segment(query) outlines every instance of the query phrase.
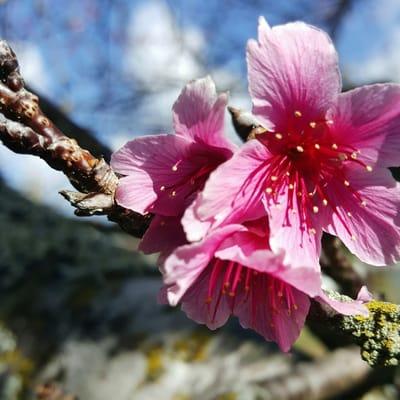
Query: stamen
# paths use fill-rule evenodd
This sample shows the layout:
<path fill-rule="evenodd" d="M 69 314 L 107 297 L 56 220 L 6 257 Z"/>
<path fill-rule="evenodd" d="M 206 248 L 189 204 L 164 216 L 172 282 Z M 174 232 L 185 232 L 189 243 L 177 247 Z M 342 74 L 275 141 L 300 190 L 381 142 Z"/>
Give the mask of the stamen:
<path fill-rule="evenodd" d="M 265 189 L 266 193 L 271 194 L 273 191 L 274 190 L 270 187 L 269 187 Z"/>
<path fill-rule="evenodd" d="M 331 125 L 335 122 L 332 120 L 326 120 L 326 124 Z"/>
<path fill-rule="evenodd" d="M 362 207 L 366 207 L 367 206 L 367 202 L 366 201 L 362 201 L 361 204 Z"/>
<path fill-rule="evenodd" d="M 356 152 L 352 152 L 351 154 L 351 158 L 355 160 L 355 158 L 356 160 L 358 156 Z"/>
<path fill-rule="evenodd" d="M 298 146 L 297 145 L 296 150 L 301 153 L 304 152 L 304 148 L 302 146 Z"/>
<path fill-rule="evenodd" d="M 176 172 L 178 168 L 179 167 L 175 164 L 174 166 L 173 164 L 172 171 Z"/>
<path fill-rule="evenodd" d="M 373 168 L 371 166 L 367 165 L 366 164 L 366 169 L 368 172 L 372 172 Z"/>
<path fill-rule="evenodd" d="M 328 203 L 327 199 L 324 198 L 322 201 L 323 205 L 326 206 L 328 205 Z"/>
<path fill-rule="evenodd" d="M 165 191 L 165 186 L 164 185 L 160 187 L 160 191 Z"/>
<path fill-rule="evenodd" d="M 176 195 L 176 191 L 172 191 L 171 194 L 172 197 L 175 197 Z"/>
<path fill-rule="evenodd" d="M 333 148 L 331 149 L 337 150 L 338 148 L 337 144 L 333 143 L 331 147 Z"/>
<path fill-rule="evenodd" d="M 273 181 L 277 181 L 278 179 L 278 177 L 276 176 L 271 176 L 271 180 Z"/>
<path fill-rule="evenodd" d="M 284 136 L 280 133 L 276 133 L 275 136 L 276 139 L 281 140 L 283 137 Z"/>
<path fill-rule="evenodd" d="M 320 149 L 320 145 L 316 143 L 315 146 L 314 144 L 315 149 L 319 150 Z"/>
<path fill-rule="evenodd" d="M 315 235 L 316 234 L 316 230 L 314 228 L 310 228 L 309 231 L 310 234 Z"/>
<path fill-rule="evenodd" d="M 295 117 L 299 118 L 302 117 L 302 113 L 300 111 L 296 110 L 294 113 Z"/>
<path fill-rule="evenodd" d="M 353 217 L 352 216 L 351 212 L 347 212 L 347 216 L 349 217 Z"/>
<path fill-rule="evenodd" d="M 348 187 L 350 186 L 350 182 L 348 180 L 344 180 L 344 184 L 347 188 Z"/>
<path fill-rule="evenodd" d="M 315 214 L 319 212 L 319 208 L 317 206 L 313 206 L 313 211 Z"/>
<path fill-rule="evenodd" d="M 317 124 L 315 123 L 317 122 L 311 121 L 309 124 L 309 125 L 311 128 L 315 128 Z"/>

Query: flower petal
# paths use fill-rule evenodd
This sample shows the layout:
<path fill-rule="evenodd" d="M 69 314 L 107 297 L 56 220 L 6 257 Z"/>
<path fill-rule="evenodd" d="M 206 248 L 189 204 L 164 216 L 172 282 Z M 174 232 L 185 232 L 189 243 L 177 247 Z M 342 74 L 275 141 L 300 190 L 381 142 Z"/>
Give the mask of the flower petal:
<path fill-rule="evenodd" d="M 164 278 L 164 282 L 170 286 L 168 292 L 168 299 L 171 305 L 176 305 L 184 294 L 196 280 L 209 263 L 213 256 L 216 249 L 222 240 L 227 236 L 238 230 L 245 229 L 239 225 L 229 225 L 215 230 L 201 242 L 185 245 L 178 248 L 166 259 L 163 270 Z"/>
<path fill-rule="evenodd" d="M 327 304 L 332 308 L 339 313 L 343 315 L 357 315 L 368 316 L 368 310 L 363 301 L 357 298 L 356 300 L 342 301 L 338 299 L 334 299 L 323 292 L 319 295 L 315 299 L 321 303 Z"/>
<path fill-rule="evenodd" d="M 207 325 L 208 328 L 212 329 L 216 329 L 225 324 L 232 312 L 232 308 L 230 306 L 226 295 L 214 296 L 211 298 L 211 302 L 207 302 L 208 294 L 208 287 L 212 271 L 212 267 L 211 265 L 204 270 L 194 283 L 184 295 L 181 300 L 182 304 L 182 310 L 186 313 L 188 317 L 199 323 Z M 223 275 L 217 277 L 214 289 L 215 289 L 215 293 L 222 293 Z"/>
<path fill-rule="evenodd" d="M 400 193 L 399 186 L 393 179 L 389 171 L 383 168 L 377 168 L 372 172 L 349 171 L 348 176 L 352 189 L 359 193 L 361 199 L 364 203 L 354 197 L 350 191 L 340 182 L 330 182 L 328 196 L 337 206 L 337 213 L 332 213 L 331 220 L 324 229 L 329 233 L 335 234 L 341 239 L 351 252 L 358 256 L 362 261 L 374 265 L 390 265 L 400 259 L 400 221 L 399 217 L 400 203 Z"/>
<path fill-rule="evenodd" d="M 244 145 L 239 151 L 234 154 L 232 158 L 221 165 L 211 174 L 203 190 L 198 199 L 194 204 L 195 208 L 192 215 L 194 215 L 202 221 L 209 221 L 213 227 L 220 225 L 223 222 L 228 223 L 228 221 L 237 222 L 241 222 L 247 219 L 251 219 L 266 215 L 261 202 L 263 195 L 265 175 L 268 165 L 268 158 L 271 156 L 266 147 L 256 140 L 251 140 Z M 191 227 L 184 218 L 183 222 L 185 231 L 190 236 Z"/>
<path fill-rule="evenodd" d="M 267 294 L 261 279 L 251 290 L 245 302 L 241 300 L 235 308 L 234 314 L 238 316 L 240 322 L 243 327 L 253 329 L 260 334 L 267 340 L 276 342 L 283 351 L 287 352 L 298 337 L 303 326 L 310 307 L 310 301 L 307 295 L 304 294 L 293 287 L 275 279 L 266 277 L 269 286 Z M 274 287 L 279 285 L 279 290 Z"/>
<path fill-rule="evenodd" d="M 258 41 L 250 40 L 247 47 L 247 55 L 249 87 L 253 102 L 253 113 L 262 120 L 267 128 L 271 126 L 287 127 L 288 116 L 293 117 L 295 111 L 300 111 L 307 121 L 322 117 L 331 105 L 334 104 L 341 89 L 341 80 L 338 65 L 338 56 L 330 39 L 326 33 L 315 27 L 299 22 L 276 26 L 271 28 L 262 16 L 259 22 Z"/>
<path fill-rule="evenodd" d="M 176 248 L 186 243 L 186 240 L 184 232 L 180 222 L 181 217 L 168 217 L 156 215 L 155 214 L 139 245 L 139 249 L 146 254 L 157 253 L 159 252 L 169 254 Z"/>
<path fill-rule="evenodd" d="M 332 116 L 333 125 L 332 132 L 339 143 L 347 143 L 362 153 L 358 156 L 370 163 L 388 167 L 399 165 L 400 143 L 400 84 L 375 84 L 362 87 L 340 94 L 337 107 Z"/>
<path fill-rule="evenodd" d="M 173 121 L 176 134 L 181 135 L 186 138 L 195 142 L 206 144 L 212 146 L 229 149 L 232 153 L 237 147 L 224 136 L 224 116 L 227 103 L 227 94 L 223 93 L 218 96 L 215 85 L 211 77 L 208 76 L 202 79 L 195 80 L 186 85 L 173 107 Z"/>
<path fill-rule="evenodd" d="M 117 203 L 121 206 L 142 214 L 147 213 L 157 199 L 157 195 L 153 188 L 153 182 L 149 175 L 142 171 L 138 171 L 136 174 L 119 179 L 115 197 Z"/>
<path fill-rule="evenodd" d="M 177 216 L 182 214 L 185 208 L 192 200 L 193 193 L 199 188 L 191 183 L 191 179 L 200 169 L 209 164 L 212 169 L 213 164 L 218 165 L 226 159 L 221 150 L 216 150 L 201 144 L 194 143 L 183 137 L 175 135 L 158 135 L 138 138 L 129 142 L 121 149 L 113 154 L 111 165 L 118 173 L 129 175 L 131 186 L 124 185 L 123 191 L 117 192 L 117 202 L 121 205 L 139 212 L 149 211 L 168 216 Z M 148 200 L 152 199 L 154 204 L 148 204 L 144 209 L 143 195 Z"/>
<path fill-rule="evenodd" d="M 299 215 L 301 208 L 297 204 L 298 200 L 297 196 L 293 193 L 292 202 L 292 208 L 288 210 L 288 188 L 285 188 L 285 192 L 280 195 L 277 204 L 272 202 L 266 206 L 268 211 L 271 234 L 270 241 L 271 249 L 275 252 L 284 251 L 285 255 L 285 264 L 289 264 L 293 266 L 308 267 L 319 269 L 319 257 L 321 250 L 321 241 L 322 231 L 320 221 L 321 215 L 316 218 L 310 211 L 307 217 L 310 225 L 306 228 Z M 307 214 L 308 209 L 304 210 Z"/>

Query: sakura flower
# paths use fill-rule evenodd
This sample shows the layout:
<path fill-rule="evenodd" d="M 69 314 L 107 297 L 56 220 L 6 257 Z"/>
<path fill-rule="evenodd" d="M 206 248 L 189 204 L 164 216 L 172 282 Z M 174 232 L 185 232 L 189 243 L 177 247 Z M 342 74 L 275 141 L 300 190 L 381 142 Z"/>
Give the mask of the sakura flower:
<path fill-rule="evenodd" d="M 328 304 L 339 312 L 345 314 L 366 314 L 362 300 L 344 303 L 328 298 L 321 289 L 320 275 L 318 271 L 305 265 L 301 267 L 293 268 L 283 263 L 283 254 L 276 255 L 268 247 L 268 225 L 266 217 L 243 224 L 230 224 L 213 230 L 201 241 L 179 247 L 168 257 L 162 270 L 165 284 L 163 295 L 164 301 L 172 305 L 182 304 L 182 308 L 190 318 L 213 329 L 220 327 L 227 321 L 230 315 L 236 315 L 243 327 L 253 329 L 267 340 L 276 342 L 283 351 L 288 351 L 298 336 L 303 326 L 310 307 L 310 297 Z"/>
<path fill-rule="evenodd" d="M 186 85 L 173 107 L 173 124 L 176 135 L 166 134 L 140 137 L 129 142 L 119 150 L 113 154 L 111 164 L 115 171 L 124 176 L 120 181 L 116 194 L 116 202 L 124 207 L 143 214 L 150 213 L 156 214 L 140 245 L 144 252 L 165 252 L 185 242 L 185 237 L 180 224 L 181 217 L 186 207 L 192 202 L 198 191 L 202 189 L 211 171 L 232 156 L 236 147 L 224 137 L 224 114 L 227 101 L 227 94 L 217 94 L 214 83 L 209 76 L 192 82 Z"/>
<path fill-rule="evenodd" d="M 265 128 L 265 132 L 248 141 L 237 154 L 212 174 L 201 196 L 197 199 L 184 219 L 185 228 L 192 239 L 202 237 L 209 228 L 231 220 L 245 218 L 248 213 L 258 211 L 261 203 L 270 218 L 271 246 L 274 251 L 285 247 L 288 261 L 316 264 L 320 253 L 320 238 L 323 231 L 339 236 L 349 249 L 363 261 L 375 265 L 385 265 L 393 263 L 400 258 L 400 231 L 399 226 L 400 192 L 387 167 L 398 165 L 400 157 L 400 85 L 392 84 L 368 85 L 342 94 L 337 54 L 328 36 L 317 28 L 298 22 L 272 28 L 260 17 L 258 36 L 258 42 L 250 39 L 247 50 L 249 88 L 253 103 L 253 113 Z"/>

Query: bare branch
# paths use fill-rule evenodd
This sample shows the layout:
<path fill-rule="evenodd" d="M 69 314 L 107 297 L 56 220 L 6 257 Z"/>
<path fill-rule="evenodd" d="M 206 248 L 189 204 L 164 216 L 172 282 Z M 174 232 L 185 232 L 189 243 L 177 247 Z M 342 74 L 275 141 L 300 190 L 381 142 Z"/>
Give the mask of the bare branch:
<path fill-rule="evenodd" d="M 87 150 L 80 147 L 76 141 L 64 135 L 43 113 L 39 106 L 39 99 L 25 88 L 15 54 L 5 41 L 0 41 L 0 138 L 5 145 L 16 153 L 29 154 L 38 156 L 45 160 L 51 167 L 64 173 L 79 192 L 63 191 L 62 195 L 76 208 L 76 215 L 87 216 L 95 214 L 107 215 L 109 219 L 118 223 L 125 230 L 135 236 L 142 236 L 152 216 L 143 216 L 115 205 L 114 195 L 118 182 L 118 177 L 104 159 L 95 157 Z"/>

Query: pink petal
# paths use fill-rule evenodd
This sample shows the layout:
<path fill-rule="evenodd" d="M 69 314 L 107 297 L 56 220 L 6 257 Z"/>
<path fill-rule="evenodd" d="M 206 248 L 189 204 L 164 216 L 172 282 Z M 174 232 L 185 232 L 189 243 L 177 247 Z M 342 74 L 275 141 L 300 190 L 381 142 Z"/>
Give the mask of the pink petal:
<path fill-rule="evenodd" d="M 301 22 L 291 23 L 270 28 L 265 19 L 261 17 L 259 22 L 258 41 L 250 40 L 247 49 L 249 88 L 253 103 L 253 113 L 265 122 L 265 127 L 278 126 L 287 126 L 287 116 L 293 117 L 295 111 L 300 111 L 306 120 L 310 121 L 323 116 L 330 106 L 334 104 L 341 89 L 341 80 L 338 65 L 338 57 L 332 42 L 326 33 L 317 28 Z"/>
<path fill-rule="evenodd" d="M 268 280 L 270 286 L 267 291 L 263 285 L 258 285 L 251 289 L 250 293 L 246 301 L 239 302 L 234 311 L 243 327 L 253 329 L 260 334 L 267 340 L 276 342 L 283 351 L 287 352 L 298 337 L 303 326 L 309 310 L 310 302 L 308 296 L 289 285 L 279 282 L 279 290 L 273 288 L 278 285 L 278 281 L 272 278 Z M 289 295 L 292 302 L 292 306 L 288 307 L 288 297 Z"/>
<path fill-rule="evenodd" d="M 320 272 L 317 266 L 313 265 L 304 265 L 295 267 L 284 263 L 284 252 L 274 253 L 268 249 L 266 239 L 251 232 L 245 231 L 241 231 L 232 234 L 223 240 L 216 251 L 215 256 L 221 259 L 234 261 L 244 266 L 248 267 L 261 273 L 266 273 L 298 289 L 311 297 L 318 296 L 321 292 L 321 279 Z"/>
<path fill-rule="evenodd" d="M 195 200 L 191 204 L 185 211 L 181 221 L 183 226 L 186 237 L 189 242 L 193 242 L 201 240 L 207 233 L 210 230 L 212 223 L 211 221 L 201 221 L 196 212 L 199 205 L 200 197 L 200 192 Z"/>
<path fill-rule="evenodd" d="M 176 216 L 182 214 L 185 208 L 190 201 L 190 194 L 198 189 L 191 184 L 190 179 L 193 174 L 208 163 L 213 162 L 218 164 L 226 159 L 221 152 L 213 151 L 203 145 L 193 143 L 183 137 L 175 135 L 158 135 L 138 138 L 129 142 L 121 149 L 113 154 L 111 164 L 117 173 L 129 175 L 129 185 L 124 185 L 122 189 L 117 192 L 117 202 L 124 207 L 140 212 L 149 211 L 168 216 Z M 144 195 L 147 200 L 152 200 L 154 204 L 150 204 L 141 199 Z"/>
<path fill-rule="evenodd" d="M 367 286 L 364 285 L 360 290 L 357 296 L 357 300 L 362 302 L 363 303 L 367 303 L 374 299 L 373 298 L 372 294 L 369 291 L 367 287 Z"/>
<path fill-rule="evenodd" d="M 208 221 L 214 226 L 219 226 L 222 222 L 229 223 L 227 221 L 240 222 L 246 219 L 256 218 L 265 214 L 261 201 L 263 197 L 265 173 L 268 167 L 268 159 L 271 155 L 266 148 L 255 139 L 246 143 L 239 151 L 234 154 L 232 158 L 221 165 L 211 174 L 203 190 L 195 204 L 194 215 L 202 221 Z M 190 233 L 191 227 L 183 220 L 185 232 Z"/>
<path fill-rule="evenodd" d="M 297 206 L 298 197 L 293 194 L 293 209 L 287 211 L 288 205 L 287 194 L 288 188 L 285 188 L 285 192 L 279 197 L 279 204 L 270 203 L 267 207 L 271 232 L 270 242 L 271 248 L 274 252 L 279 252 L 283 250 L 285 253 L 285 264 L 289 264 L 293 266 L 303 266 L 319 269 L 319 257 L 321 250 L 321 242 L 322 230 L 320 224 L 321 215 L 315 218 L 310 209 L 308 217 L 311 225 L 306 229 L 304 225 L 300 220 L 298 211 L 295 213 L 291 210 L 295 210 L 302 209 Z"/>
<path fill-rule="evenodd" d="M 173 120 L 175 131 L 177 134 L 195 142 L 201 143 L 216 147 L 225 148 L 232 152 L 237 148 L 224 135 L 224 116 L 227 103 L 227 94 L 223 93 L 218 96 L 215 85 L 211 77 L 207 76 L 206 78 L 195 80 L 186 85 L 173 107 Z"/>
<path fill-rule="evenodd" d="M 320 302 L 328 305 L 336 311 L 341 314 L 346 315 L 357 315 L 368 316 L 368 310 L 363 301 L 357 298 L 357 300 L 341 301 L 330 297 L 323 292 L 319 295 L 315 299 Z"/>
<path fill-rule="evenodd" d="M 389 171 L 383 168 L 376 168 L 370 173 L 362 171 L 348 171 L 349 181 L 352 189 L 359 193 L 361 200 L 366 202 L 364 207 L 360 200 L 356 199 L 342 182 L 332 182 L 329 186 L 329 198 L 338 205 L 337 212 L 332 214 L 330 222 L 326 228 L 327 232 L 337 235 L 352 252 L 365 262 L 374 265 L 390 265 L 400 259 L 400 232 L 399 223 L 400 195 L 399 186 L 393 179 Z"/>
<path fill-rule="evenodd" d="M 123 207 L 127 208 L 139 213 L 143 214 L 147 213 L 157 199 L 157 195 L 153 187 L 153 181 L 147 173 L 138 171 L 136 174 L 124 177 L 120 179 L 118 185 L 115 197 L 118 204 Z"/>
<path fill-rule="evenodd" d="M 188 317 L 197 322 L 202 324 L 206 324 L 210 329 L 216 329 L 225 324 L 232 312 L 226 295 L 215 296 L 211 298 L 210 304 L 206 301 L 208 297 L 208 287 L 212 269 L 211 265 L 200 275 L 192 286 L 188 290 L 182 298 L 182 310 L 186 313 Z M 215 286 L 215 292 L 221 293 L 223 282 L 223 275 L 219 276 Z"/>
<path fill-rule="evenodd" d="M 181 217 L 168 217 L 156 215 L 153 218 L 149 227 L 146 231 L 139 245 L 139 249 L 146 254 L 157 253 L 159 252 L 169 254 L 176 248 L 186 243 L 186 239 L 180 221 Z"/>
<path fill-rule="evenodd" d="M 399 165 L 400 143 L 400 85 L 394 84 L 376 84 L 362 87 L 340 94 L 337 108 L 331 117 L 335 125 L 331 128 L 339 143 L 346 143 L 361 151 L 360 158 L 364 158 L 367 162 L 387 167 Z"/>
<path fill-rule="evenodd" d="M 170 286 L 168 292 L 168 298 L 171 305 L 176 305 L 184 294 L 196 280 L 209 263 L 213 257 L 216 249 L 222 240 L 233 232 L 244 228 L 239 225 L 230 225 L 214 230 L 212 234 L 206 237 L 203 241 L 179 247 L 166 259 L 163 272 L 164 276 L 164 282 Z"/>

